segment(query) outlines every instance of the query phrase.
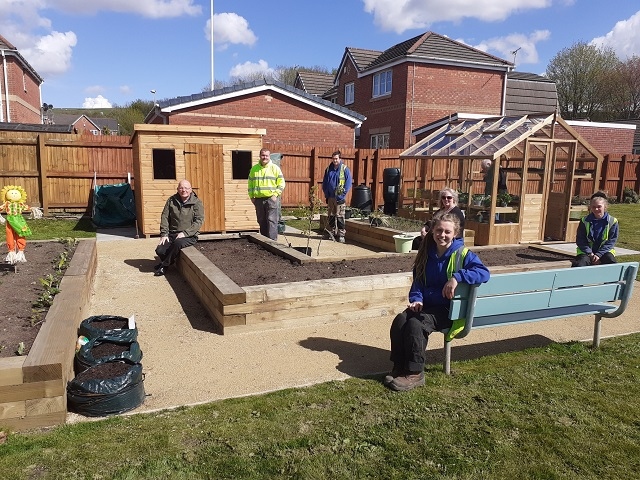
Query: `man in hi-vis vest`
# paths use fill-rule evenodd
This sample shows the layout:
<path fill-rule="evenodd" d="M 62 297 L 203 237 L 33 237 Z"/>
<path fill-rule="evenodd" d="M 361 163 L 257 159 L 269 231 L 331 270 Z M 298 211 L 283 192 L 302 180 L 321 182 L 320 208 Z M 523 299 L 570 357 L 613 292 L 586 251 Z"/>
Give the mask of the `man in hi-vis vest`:
<path fill-rule="evenodd" d="M 270 151 L 264 148 L 260 150 L 260 161 L 251 168 L 248 179 L 248 194 L 255 208 L 257 220 L 260 228 L 260 234 L 276 241 L 278 237 L 279 205 L 279 198 L 282 194 L 285 187 L 285 181 L 281 169 L 271 161 Z"/>
<path fill-rule="evenodd" d="M 352 178 L 350 169 L 341 161 L 341 151 L 335 151 L 332 155 L 332 163 L 326 168 L 323 179 L 322 187 L 328 206 L 328 223 L 325 230 L 328 237 L 336 240 L 341 243 L 345 243 L 345 215 L 346 207 L 345 198 L 352 185 Z"/>

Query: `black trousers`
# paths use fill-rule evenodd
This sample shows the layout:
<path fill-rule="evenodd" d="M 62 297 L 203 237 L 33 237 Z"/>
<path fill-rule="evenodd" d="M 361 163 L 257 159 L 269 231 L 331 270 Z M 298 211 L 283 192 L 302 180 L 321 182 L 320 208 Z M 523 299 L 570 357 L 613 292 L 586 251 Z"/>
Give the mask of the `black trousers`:
<path fill-rule="evenodd" d="M 174 263 L 179 254 L 181 249 L 193 245 L 197 242 L 197 237 L 185 237 L 176 239 L 177 233 L 173 233 L 168 235 L 169 242 L 157 246 L 155 251 L 156 255 L 160 258 L 162 267 L 167 267 Z"/>
<path fill-rule="evenodd" d="M 593 265 L 589 256 L 585 254 L 580 254 L 574 259 L 572 266 L 575 267 L 589 266 Z M 613 264 L 617 263 L 615 256 L 609 252 L 605 254 L 600 258 L 600 264 Z"/>
<path fill-rule="evenodd" d="M 452 323 L 448 317 L 449 311 L 447 306 L 425 307 L 421 312 L 414 312 L 407 309 L 396 316 L 390 328 L 391 352 L 390 358 L 396 367 L 413 372 L 423 371 L 426 360 L 426 352 L 429 333 L 450 328 Z"/>

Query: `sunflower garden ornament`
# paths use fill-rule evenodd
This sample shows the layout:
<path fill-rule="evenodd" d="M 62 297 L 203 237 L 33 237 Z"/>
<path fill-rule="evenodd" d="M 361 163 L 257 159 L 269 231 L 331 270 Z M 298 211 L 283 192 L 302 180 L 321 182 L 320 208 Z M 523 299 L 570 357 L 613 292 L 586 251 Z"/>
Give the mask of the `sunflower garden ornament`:
<path fill-rule="evenodd" d="M 0 223 L 6 223 L 5 227 L 6 233 L 6 241 L 8 249 L 8 254 L 5 259 L 8 263 L 13 264 L 20 262 L 26 262 L 24 251 L 27 242 L 26 238 L 32 234 L 23 216 L 23 212 L 31 212 L 31 218 L 42 218 L 42 210 L 36 207 L 29 207 L 26 203 L 27 195 L 23 187 L 14 185 L 8 185 L 0 190 L 0 212 L 6 212 L 6 221 L 0 214 Z"/>

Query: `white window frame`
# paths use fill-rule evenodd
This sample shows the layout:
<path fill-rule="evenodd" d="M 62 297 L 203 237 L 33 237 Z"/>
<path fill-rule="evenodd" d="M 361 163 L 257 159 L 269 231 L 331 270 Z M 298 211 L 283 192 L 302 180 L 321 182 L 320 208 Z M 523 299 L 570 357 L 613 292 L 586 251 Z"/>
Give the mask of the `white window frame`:
<path fill-rule="evenodd" d="M 389 149 L 389 133 L 385 133 L 383 134 L 375 134 L 370 136 L 370 149 Z"/>
<path fill-rule="evenodd" d="M 392 90 L 392 70 L 387 70 L 382 72 L 378 73 L 373 76 L 373 84 L 372 97 L 374 98 L 391 94 Z"/>
<path fill-rule="evenodd" d="M 353 104 L 355 100 L 355 86 L 353 82 L 352 82 L 345 85 L 344 93 L 345 97 L 345 105 Z"/>

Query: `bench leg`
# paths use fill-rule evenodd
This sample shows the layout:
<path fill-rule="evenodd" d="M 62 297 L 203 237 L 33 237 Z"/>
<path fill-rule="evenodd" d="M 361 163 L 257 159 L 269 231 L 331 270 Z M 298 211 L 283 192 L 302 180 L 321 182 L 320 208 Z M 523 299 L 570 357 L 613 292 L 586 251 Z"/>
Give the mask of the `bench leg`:
<path fill-rule="evenodd" d="M 450 374 L 451 348 L 451 342 L 449 341 L 445 341 L 444 346 L 445 350 L 444 371 L 445 374 L 448 375 Z"/>
<path fill-rule="evenodd" d="M 602 318 L 600 315 L 596 315 L 595 318 L 594 330 L 593 337 L 593 346 L 594 348 L 598 348 L 600 344 L 601 322 Z"/>

